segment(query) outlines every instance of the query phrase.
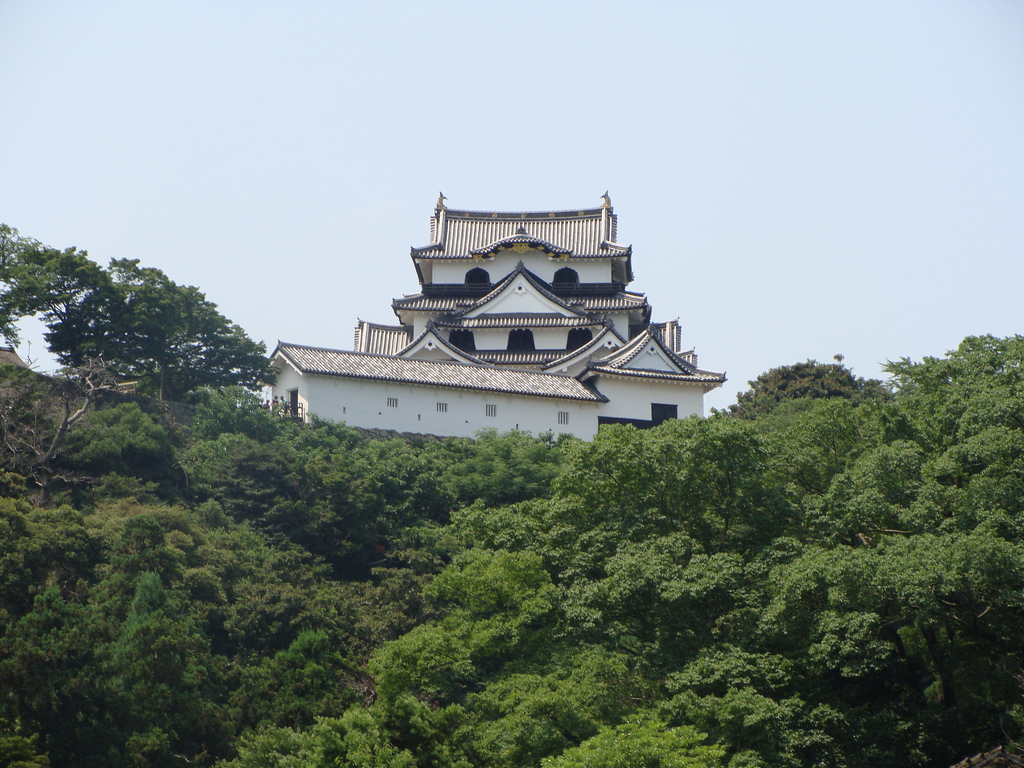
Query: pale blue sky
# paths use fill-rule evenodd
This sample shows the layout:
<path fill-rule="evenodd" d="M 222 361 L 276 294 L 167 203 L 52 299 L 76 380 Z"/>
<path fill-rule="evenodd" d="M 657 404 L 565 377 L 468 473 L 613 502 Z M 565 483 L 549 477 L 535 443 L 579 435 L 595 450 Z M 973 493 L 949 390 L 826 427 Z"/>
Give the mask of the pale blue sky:
<path fill-rule="evenodd" d="M 727 371 L 730 381 L 707 404 L 724 408 L 753 377 L 770 367 L 841 353 L 858 374 L 877 377 L 885 359 L 941 354 L 969 335 L 1024 333 L 1024 2 L 960 2 L 454 3 L 64 2 L 1 0 L 0 220 L 50 245 L 84 247 L 94 259 L 136 258 L 202 290 L 254 338 L 350 349 L 356 318 L 392 323 L 391 298 L 418 290 L 408 252 L 428 240 L 428 219 L 440 189 L 454 209 L 531 210 L 595 207 L 608 188 L 618 215 L 620 240 L 634 245 L 634 289 L 648 294 L 656 320 L 682 319 L 684 345 L 696 347 L 703 367 Z"/>

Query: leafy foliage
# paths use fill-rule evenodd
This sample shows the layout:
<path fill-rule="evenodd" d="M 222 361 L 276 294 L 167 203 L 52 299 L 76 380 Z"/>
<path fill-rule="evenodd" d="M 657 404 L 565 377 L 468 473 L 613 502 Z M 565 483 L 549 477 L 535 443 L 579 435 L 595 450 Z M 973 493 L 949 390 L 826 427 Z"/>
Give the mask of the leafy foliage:
<path fill-rule="evenodd" d="M 0 224 L 0 333 L 12 340 L 17 338 L 16 321 L 23 316 L 39 315 L 47 328 L 45 339 L 50 350 L 63 365 L 80 366 L 87 358 L 102 358 L 111 370 L 140 383 L 141 390 L 164 399 L 177 399 L 201 387 L 243 386 L 252 389 L 272 379 L 264 345 L 252 341 L 239 326 L 228 321 L 197 287 L 177 285 L 158 269 L 141 267 L 138 260 L 113 260 L 107 270 L 89 259 L 87 252 L 71 248 L 61 251 L 20 236 L 17 231 Z"/>
<path fill-rule="evenodd" d="M 607 426 L 589 443 L 486 433 L 476 439 L 370 440 L 343 426 L 318 422 L 306 428 L 267 410 L 245 389 L 198 390 L 188 429 L 143 402 L 105 399 L 71 427 L 52 466 L 73 481 L 40 501 L 22 458 L 7 450 L 0 471 L 0 758 L 35 765 L 365 766 L 404 768 L 567 768 L 571 766 L 890 767 L 946 765 L 1024 734 L 1024 380 L 1024 339 L 978 337 L 941 358 L 891 363 L 891 395 L 839 375 L 841 394 L 828 395 L 826 370 L 805 370 L 803 383 L 743 414 L 667 422 L 649 431 Z M 25 373 L 9 375 L 8 434 L 55 412 L 52 385 Z"/>
<path fill-rule="evenodd" d="M 883 400 L 888 398 L 889 392 L 879 380 L 858 377 L 842 364 L 843 355 L 835 355 L 835 364 L 825 364 L 812 360 L 773 368 L 749 382 L 751 389 L 737 394 L 737 403 L 729 406 L 728 413 L 738 418 L 751 419 L 772 413 L 781 403 L 829 398 L 844 398 L 858 403 L 867 400 Z"/>

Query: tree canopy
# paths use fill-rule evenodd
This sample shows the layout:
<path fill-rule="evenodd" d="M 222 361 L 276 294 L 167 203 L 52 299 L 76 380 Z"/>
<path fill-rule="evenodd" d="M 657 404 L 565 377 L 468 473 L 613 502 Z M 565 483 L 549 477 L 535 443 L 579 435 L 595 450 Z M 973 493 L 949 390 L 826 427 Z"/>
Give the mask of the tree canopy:
<path fill-rule="evenodd" d="M 158 269 L 140 266 L 139 260 L 115 260 L 105 269 L 88 258 L 87 252 L 71 248 L 60 251 L 19 235 L 16 230 L 0 225 L 0 332 L 9 340 L 17 340 L 16 322 L 21 317 L 39 315 L 47 329 L 44 337 L 51 352 L 65 366 L 79 366 L 88 358 L 101 358 L 113 372 L 138 381 L 142 391 L 164 399 L 177 399 L 199 388 L 238 385 L 254 389 L 272 378 L 263 344 L 252 341 L 241 328 L 224 317 L 197 287 L 177 285 Z"/>
<path fill-rule="evenodd" d="M 808 402 L 812 400 L 826 398 L 844 398 L 858 402 L 868 399 L 885 399 L 890 395 L 880 380 L 860 378 L 843 365 L 843 355 L 835 355 L 835 363 L 823 363 L 813 360 L 773 368 L 748 383 L 751 389 L 737 394 L 737 403 L 729 406 L 728 413 L 739 418 L 750 419 L 770 413 L 784 402 Z"/>
<path fill-rule="evenodd" d="M 476 438 L 369 439 L 344 425 L 282 418 L 242 387 L 203 388 L 189 407 L 104 392 L 70 425 L 52 453 L 52 437 L 83 395 L 26 371 L 0 366 L 0 765 L 252 768 L 342 765 L 403 768 L 664 768 L 945 767 L 978 752 L 1024 740 L 1024 338 L 970 337 L 945 356 L 892 362 L 885 393 L 857 395 L 861 385 L 843 374 L 847 394 L 831 395 L 815 371 L 767 410 L 670 421 L 646 431 L 623 425 L 604 426 L 591 442 L 483 432 Z M 73 252 L 60 310 L 69 318 L 90 300 L 87 281 L 160 311 L 163 279 L 129 261 L 98 271 Z M 31 468 L 38 453 L 50 454 L 47 479 Z"/>

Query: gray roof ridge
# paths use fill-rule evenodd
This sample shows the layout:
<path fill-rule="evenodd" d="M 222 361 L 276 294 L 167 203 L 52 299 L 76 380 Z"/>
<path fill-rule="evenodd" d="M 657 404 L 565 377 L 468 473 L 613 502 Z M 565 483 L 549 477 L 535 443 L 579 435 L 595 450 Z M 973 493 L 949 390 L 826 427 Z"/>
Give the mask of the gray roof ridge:
<path fill-rule="evenodd" d="M 628 369 L 624 367 L 638 355 L 648 341 L 655 343 L 677 367 L 687 375 L 715 377 L 725 380 L 725 374 L 701 369 L 686 360 L 669 348 L 657 334 L 651 333 L 650 326 L 639 334 L 627 344 L 607 357 L 593 362 L 593 367 L 626 371 L 630 370 L 649 371 L 653 369 Z"/>
<path fill-rule="evenodd" d="M 411 358 L 402 358 L 396 355 L 390 355 L 307 345 L 279 342 L 278 348 L 287 347 L 332 353 L 342 355 L 351 355 L 407 361 L 412 363 L 438 365 L 455 365 L 467 368 L 482 368 L 502 372 L 514 371 L 527 374 L 541 374 L 570 379 L 574 377 L 563 374 L 521 369 L 511 369 L 506 366 L 500 366 L 490 365 L 484 362 L 480 363 L 462 363 L 455 361 L 426 360 Z"/>
<path fill-rule="evenodd" d="M 577 377 L 582 381 L 598 374 L 620 375 L 628 377 L 649 378 L 657 378 L 669 380 L 682 380 L 700 383 L 723 383 L 727 380 L 724 373 L 709 372 L 698 370 L 693 373 L 680 373 L 669 371 L 646 369 L 634 369 L 589 364 Z"/>
<path fill-rule="evenodd" d="M 603 248 L 611 250 L 617 250 L 627 254 L 632 252 L 632 245 L 624 245 L 607 240 L 602 240 L 599 245 Z"/>
<path fill-rule="evenodd" d="M 402 324 L 394 325 L 370 321 L 357 318 L 357 325 L 365 324 L 371 327 L 384 329 L 408 331 L 408 326 Z"/>
<path fill-rule="evenodd" d="M 490 211 L 484 210 L 476 211 L 472 210 L 445 208 L 446 215 L 461 218 L 507 218 L 511 219 L 518 218 L 567 218 L 600 217 L 605 209 L 612 213 L 611 208 L 598 207 L 596 208 L 581 208 L 557 210 L 525 211 Z"/>
<path fill-rule="evenodd" d="M 599 360 L 595 361 L 594 365 L 601 365 L 609 367 L 621 367 L 634 358 L 639 352 L 649 337 L 648 331 L 646 330 L 629 340 L 621 347 L 606 357 Z"/>

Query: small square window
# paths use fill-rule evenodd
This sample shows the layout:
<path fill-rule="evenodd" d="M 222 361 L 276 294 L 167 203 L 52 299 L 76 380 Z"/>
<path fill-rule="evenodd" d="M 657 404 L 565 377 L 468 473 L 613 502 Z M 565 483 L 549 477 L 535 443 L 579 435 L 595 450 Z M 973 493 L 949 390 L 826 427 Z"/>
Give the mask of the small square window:
<path fill-rule="evenodd" d="M 436 411 L 440 413 L 447 413 L 448 404 L 441 402 L 436 403 Z"/>
<path fill-rule="evenodd" d="M 496 413 L 497 409 L 495 404 L 485 404 L 485 415 L 488 417 L 496 417 Z"/>
<path fill-rule="evenodd" d="M 569 425 L 569 412 L 559 411 L 558 414 L 558 425 Z"/>
<path fill-rule="evenodd" d="M 398 407 L 398 398 L 392 397 L 387 397 L 387 407 Z"/>

